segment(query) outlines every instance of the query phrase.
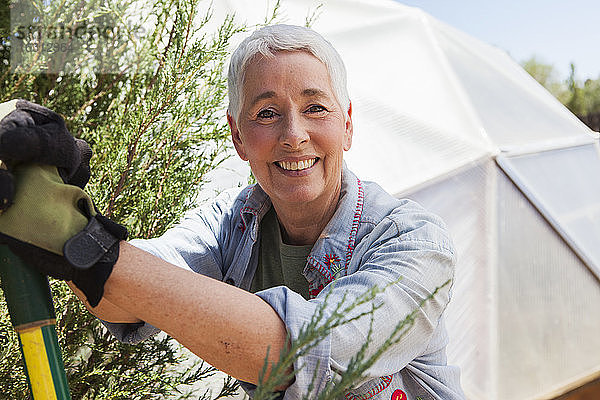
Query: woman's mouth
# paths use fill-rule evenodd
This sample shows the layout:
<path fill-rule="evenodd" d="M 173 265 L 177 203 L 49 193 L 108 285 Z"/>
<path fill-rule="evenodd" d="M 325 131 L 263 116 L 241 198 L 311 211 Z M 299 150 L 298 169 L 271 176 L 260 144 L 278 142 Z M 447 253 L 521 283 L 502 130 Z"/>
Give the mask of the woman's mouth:
<path fill-rule="evenodd" d="M 275 164 L 281 168 L 287 171 L 300 171 L 305 170 L 313 166 L 318 159 L 319 158 L 312 158 L 308 159 L 299 161 L 276 161 Z"/>

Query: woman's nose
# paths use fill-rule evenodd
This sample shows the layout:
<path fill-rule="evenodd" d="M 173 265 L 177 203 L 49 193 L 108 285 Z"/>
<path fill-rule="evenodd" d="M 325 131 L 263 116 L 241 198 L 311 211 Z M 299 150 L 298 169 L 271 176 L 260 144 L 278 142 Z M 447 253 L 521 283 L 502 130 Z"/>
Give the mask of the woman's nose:
<path fill-rule="evenodd" d="M 290 115 L 285 118 L 285 122 L 283 125 L 280 140 L 281 145 L 288 149 L 295 150 L 300 148 L 311 139 L 306 129 L 303 125 L 300 118 L 294 115 Z"/>

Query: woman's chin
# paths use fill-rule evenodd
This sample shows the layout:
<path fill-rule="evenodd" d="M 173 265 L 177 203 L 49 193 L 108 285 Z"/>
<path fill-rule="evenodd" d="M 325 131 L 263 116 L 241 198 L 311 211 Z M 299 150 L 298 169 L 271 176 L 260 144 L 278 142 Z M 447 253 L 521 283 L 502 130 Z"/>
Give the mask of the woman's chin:
<path fill-rule="evenodd" d="M 322 191 L 318 190 L 315 190 L 315 188 L 297 185 L 285 188 L 280 187 L 272 194 L 270 196 L 272 200 L 279 201 L 289 204 L 300 206 L 311 204 L 321 197 Z"/>

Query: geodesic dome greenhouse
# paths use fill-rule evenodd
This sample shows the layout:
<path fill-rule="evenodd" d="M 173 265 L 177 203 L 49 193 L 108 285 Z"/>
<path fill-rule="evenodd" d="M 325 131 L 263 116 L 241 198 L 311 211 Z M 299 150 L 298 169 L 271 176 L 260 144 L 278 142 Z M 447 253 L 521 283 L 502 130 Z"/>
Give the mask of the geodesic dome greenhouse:
<path fill-rule="evenodd" d="M 451 340 L 448 349 L 449 362 L 461 366 L 463 388 L 470 399 L 549 399 L 600 376 L 600 147 L 598 133 L 591 131 L 553 97 L 504 52 L 470 37 L 417 9 L 390 1 L 330 0 L 318 9 L 313 27 L 331 41 L 345 60 L 353 108 L 354 144 L 346 159 L 349 166 L 362 180 L 374 180 L 395 196 L 412 198 L 446 219 L 459 254 L 452 300 L 445 315 Z M 215 5 L 215 18 L 234 11 L 239 22 L 261 23 L 267 13 L 267 3 L 228 0 Z M 302 24 L 319 2 L 291 0 L 283 2 L 279 22 Z"/>

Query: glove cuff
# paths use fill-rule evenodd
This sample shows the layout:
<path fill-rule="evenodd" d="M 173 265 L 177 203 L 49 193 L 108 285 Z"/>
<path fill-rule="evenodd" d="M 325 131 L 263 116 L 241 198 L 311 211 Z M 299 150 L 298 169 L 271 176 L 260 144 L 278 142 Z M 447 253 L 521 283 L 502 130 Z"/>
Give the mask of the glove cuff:
<path fill-rule="evenodd" d="M 98 262 L 90 268 L 84 271 L 75 271 L 72 281 L 85 295 L 91 307 L 96 307 L 102 298 L 104 293 L 104 286 L 113 269 L 115 263 L 118 256 L 119 249 L 119 245 L 117 242 L 111 250 L 111 252 L 117 254 L 117 255 L 112 262 Z"/>
<path fill-rule="evenodd" d="M 104 285 L 111 273 L 119 255 L 119 241 L 127 239 L 127 232 L 126 228 L 97 213 L 90 218 L 85 228 L 79 233 L 65 242 L 63 250 L 64 257 L 74 268 L 73 283 L 85 294 L 90 305 L 95 308 L 103 297 Z"/>
<path fill-rule="evenodd" d="M 115 232 L 111 225 L 108 227 L 103 224 L 107 219 L 94 216 L 90 218 L 85 228 L 74 236 L 66 241 L 63 250 L 64 256 L 69 263 L 79 270 L 87 270 L 100 261 L 103 257 L 108 256 L 114 259 L 113 264 L 118 257 L 118 252 L 111 257 L 111 249 L 121 240 L 126 239 L 127 235 L 126 230 L 123 232 Z"/>

